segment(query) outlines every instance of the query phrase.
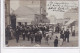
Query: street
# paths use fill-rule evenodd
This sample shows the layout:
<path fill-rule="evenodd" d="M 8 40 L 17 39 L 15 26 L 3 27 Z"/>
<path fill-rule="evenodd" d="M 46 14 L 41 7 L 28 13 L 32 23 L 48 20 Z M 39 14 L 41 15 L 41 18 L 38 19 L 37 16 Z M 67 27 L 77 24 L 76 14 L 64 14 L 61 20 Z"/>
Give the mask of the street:
<path fill-rule="evenodd" d="M 23 40 L 20 36 L 19 43 L 16 43 L 16 39 L 9 40 L 8 47 L 16 47 L 14 46 L 21 47 L 34 47 L 36 45 L 35 40 L 31 45 L 31 41 L 27 41 L 27 37 L 23 42 Z M 77 35 L 73 37 L 73 36 L 70 35 L 70 39 L 69 37 L 70 42 L 69 43 L 65 42 L 64 42 L 62 46 L 60 46 L 60 40 L 58 41 L 58 47 L 78 47 L 78 36 Z M 58 39 L 60 39 L 60 35 L 61 34 L 56 33 L 58 34 L 55 33 L 52 37 L 51 41 L 50 38 L 48 43 L 50 44 L 46 44 L 45 39 L 43 37 L 41 43 L 39 46 L 42 47 L 54 47 L 54 40 L 55 38 L 53 37 L 58 36 Z"/>

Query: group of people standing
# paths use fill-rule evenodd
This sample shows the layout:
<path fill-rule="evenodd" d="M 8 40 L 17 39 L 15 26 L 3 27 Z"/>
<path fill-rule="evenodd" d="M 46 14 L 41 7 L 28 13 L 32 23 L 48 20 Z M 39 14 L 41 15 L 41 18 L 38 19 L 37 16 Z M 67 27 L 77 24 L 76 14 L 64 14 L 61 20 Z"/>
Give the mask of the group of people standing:
<path fill-rule="evenodd" d="M 26 38 L 28 42 L 29 40 L 31 43 L 32 44 L 34 42 L 38 44 L 41 44 L 41 41 L 43 37 L 45 39 L 45 43 L 49 45 L 48 40 L 49 42 L 49 38 L 51 40 L 54 32 L 51 31 L 49 26 L 39 26 L 29 25 L 31 26 L 24 25 L 20 25 L 19 27 L 18 25 L 14 31 L 16 32 L 14 32 L 14 36 L 16 39 L 17 44 L 18 43 L 21 36 L 23 38 L 23 42 Z M 63 42 L 67 40 L 68 43 L 69 41 L 69 36 L 70 32 L 68 28 L 65 32 L 64 27 L 63 29 L 59 31 L 60 35 L 60 38 L 63 40 L 62 45 L 63 43 Z M 6 29 L 6 43 L 8 44 L 8 42 L 7 40 L 12 39 L 8 37 L 11 37 L 10 33 L 11 35 L 11 32 L 10 30 L 8 26 Z M 58 37 L 56 36 L 53 42 L 54 43 L 54 47 L 57 47 L 58 45 Z"/>
<path fill-rule="evenodd" d="M 69 37 L 70 33 L 69 29 L 66 29 L 66 31 L 63 29 L 65 28 L 63 28 L 60 33 L 60 38 L 63 39 L 63 43 L 65 41 L 69 42 Z"/>
<path fill-rule="evenodd" d="M 32 40 L 31 41 L 32 44 L 35 40 L 35 43 L 40 43 L 41 44 L 42 37 L 46 37 L 45 31 L 46 32 L 50 31 L 49 30 L 49 27 L 47 26 L 28 26 L 20 25 L 22 26 L 17 26 L 16 29 L 16 40 L 17 44 L 19 41 L 19 37 L 22 35 L 24 41 L 26 37 L 28 41 Z"/>

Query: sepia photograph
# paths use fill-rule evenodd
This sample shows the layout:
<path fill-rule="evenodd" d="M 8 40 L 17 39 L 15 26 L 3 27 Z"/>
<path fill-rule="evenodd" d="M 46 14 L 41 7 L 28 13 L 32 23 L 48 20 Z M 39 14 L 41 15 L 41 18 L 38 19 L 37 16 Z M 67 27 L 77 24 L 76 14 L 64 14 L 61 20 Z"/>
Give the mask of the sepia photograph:
<path fill-rule="evenodd" d="M 4 44 L 4 46 L 7 47 L 78 47 L 79 39 L 78 40 L 79 36 L 79 32 L 78 34 L 79 30 L 79 1 L 77 0 L 6 0 L 4 1 L 5 5 L 5 24 L 4 41 L 5 39 Z"/>

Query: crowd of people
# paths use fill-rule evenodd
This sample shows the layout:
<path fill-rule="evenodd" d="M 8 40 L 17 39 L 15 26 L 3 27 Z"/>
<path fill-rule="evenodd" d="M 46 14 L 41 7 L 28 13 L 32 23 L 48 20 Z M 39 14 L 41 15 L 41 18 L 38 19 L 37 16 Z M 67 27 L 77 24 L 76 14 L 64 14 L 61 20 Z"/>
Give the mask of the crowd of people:
<path fill-rule="evenodd" d="M 54 33 L 54 31 L 49 29 L 51 28 L 48 26 L 43 25 L 45 26 L 39 26 L 35 25 L 37 26 L 31 25 L 30 26 L 24 25 L 19 25 L 21 26 L 17 26 L 15 30 L 12 30 L 15 32 L 13 34 L 16 39 L 17 44 L 18 43 L 21 36 L 23 38 L 23 42 L 27 37 L 27 41 L 31 41 L 31 44 L 34 42 L 38 44 L 42 44 L 41 43 L 43 37 L 45 39 L 45 43 L 49 45 L 48 41 L 51 40 Z M 68 28 L 65 32 L 64 28 L 62 29 L 56 33 L 60 33 L 60 39 L 62 40 L 61 46 L 62 44 L 63 46 L 63 42 L 67 40 L 68 43 L 69 41 L 69 36 L 70 32 Z M 5 28 L 7 29 L 6 30 L 5 33 L 6 31 L 5 36 L 6 34 L 5 38 L 6 36 L 6 44 L 8 44 L 8 40 L 13 39 L 11 37 L 11 33 L 10 26 L 9 26 Z M 59 38 L 58 40 L 59 36 L 58 38 L 57 35 L 53 41 L 54 47 L 57 47 L 59 43 Z"/>
<path fill-rule="evenodd" d="M 14 31 L 14 34 L 13 32 L 15 39 L 16 37 L 16 41 L 18 44 L 20 36 L 22 36 L 22 37 L 24 41 L 26 37 L 29 42 L 30 40 L 32 44 L 34 40 L 36 44 L 37 43 L 41 44 L 41 41 L 43 37 L 44 37 L 47 42 L 48 40 L 48 35 L 47 37 L 46 33 L 49 32 L 49 26 L 36 26 L 30 25 L 28 26 L 22 25 L 19 26 L 18 25 Z M 10 27 L 9 25 L 6 29 L 6 40 L 12 39 L 11 38 L 11 32 Z M 50 37 L 50 39 L 51 39 L 51 38 Z"/>
<path fill-rule="evenodd" d="M 46 37 L 45 32 L 48 32 L 49 31 L 49 27 L 48 26 L 44 27 L 32 26 L 27 26 L 21 25 L 23 26 L 17 26 L 16 31 L 16 39 L 18 43 L 19 37 L 21 34 L 23 38 L 24 41 L 26 36 L 28 40 L 28 42 L 31 38 L 31 43 L 33 43 L 34 38 L 36 43 L 38 42 L 41 43 L 41 41 L 42 37 Z"/>

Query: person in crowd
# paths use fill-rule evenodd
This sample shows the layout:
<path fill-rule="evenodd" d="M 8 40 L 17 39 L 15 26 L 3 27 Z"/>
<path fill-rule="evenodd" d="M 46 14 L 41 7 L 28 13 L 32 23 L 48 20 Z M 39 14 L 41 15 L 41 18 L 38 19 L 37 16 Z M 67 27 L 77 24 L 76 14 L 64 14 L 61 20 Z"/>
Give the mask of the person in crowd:
<path fill-rule="evenodd" d="M 64 42 L 64 31 L 65 33 L 64 29 L 64 27 L 60 32 L 60 38 L 63 39 Z"/>
<path fill-rule="evenodd" d="M 55 32 L 59 33 L 60 31 L 60 26 L 58 24 L 55 29 Z"/>
<path fill-rule="evenodd" d="M 54 41 L 54 47 L 58 47 L 58 38 L 57 35 Z"/>
<path fill-rule="evenodd" d="M 25 28 L 25 35 L 27 38 L 28 30 L 27 25 Z"/>
<path fill-rule="evenodd" d="M 52 38 L 52 31 L 49 31 L 49 35 L 51 41 Z"/>
<path fill-rule="evenodd" d="M 45 31 L 45 27 L 43 25 L 41 28 L 43 37 L 45 37 L 45 33 L 44 35 Z"/>
<path fill-rule="evenodd" d="M 59 33 L 59 29 L 60 29 L 58 25 L 57 27 L 57 33 Z"/>
<path fill-rule="evenodd" d="M 22 30 L 22 35 L 24 41 L 25 39 L 25 29 L 23 25 Z"/>
<path fill-rule="evenodd" d="M 30 39 L 30 33 L 28 28 L 27 38 L 29 42 Z"/>
<path fill-rule="evenodd" d="M 31 43 L 33 43 L 34 39 L 34 34 L 35 33 L 31 32 L 30 39 L 31 39 Z"/>
<path fill-rule="evenodd" d="M 36 27 L 34 25 L 33 30 L 34 35 L 37 31 L 36 32 Z"/>
<path fill-rule="evenodd" d="M 22 24 L 20 27 L 20 35 L 22 35 Z"/>
<path fill-rule="evenodd" d="M 37 33 L 39 32 L 35 33 L 35 43 L 39 43 L 39 33 Z"/>
<path fill-rule="evenodd" d="M 39 31 L 41 35 L 42 33 L 41 28 Z"/>
<path fill-rule="evenodd" d="M 72 36 L 75 36 L 75 30 L 72 31 Z"/>
<path fill-rule="evenodd" d="M 39 38 L 38 36 L 39 40 L 39 42 L 41 45 L 42 35 L 39 31 L 38 34 Z"/>
<path fill-rule="evenodd" d="M 49 32 L 49 26 L 46 26 L 46 31 Z"/>
<path fill-rule="evenodd" d="M 46 44 L 50 45 L 49 44 L 48 42 L 49 40 L 49 33 L 47 31 L 45 39 L 46 40 Z"/>
<path fill-rule="evenodd" d="M 20 35 L 21 35 L 20 26 L 18 26 L 19 34 Z"/>
<path fill-rule="evenodd" d="M 5 30 L 5 38 L 6 42 L 5 42 L 7 46 L 9 39 L 10 41 L 11 32 L 10 34 L 10 29 L 9 25 L 8 25 Z"/>
<path fill-rule="evenodd" d="M 59 40 L 59 45 L 62 46 L 64 41 L 63 40 L 61 37 Z"/>
<path fill-rule="evenodd" d="M 34 31 L 34 33 L 37 33 L 38 31 L 39 30 L 37 26 L 35 26 Z"/>
<path fill-rule="evenodd" d="M 37 43 L 37 33 L 35 33 L 35 43 Z"/>
<path fill-rule="evenodd" d="M 65 34 L 65 42 L 67 38 L 67 42 L 69 42 L 69 36 L 70 32 L 69 29 L 67 29 L 64 34 Z"/>
<path fill-rule="evenodd" d="M 16 41 L 18 44 L 19 38 L 19 29 L 17 25 L 16 30 Z"/>

